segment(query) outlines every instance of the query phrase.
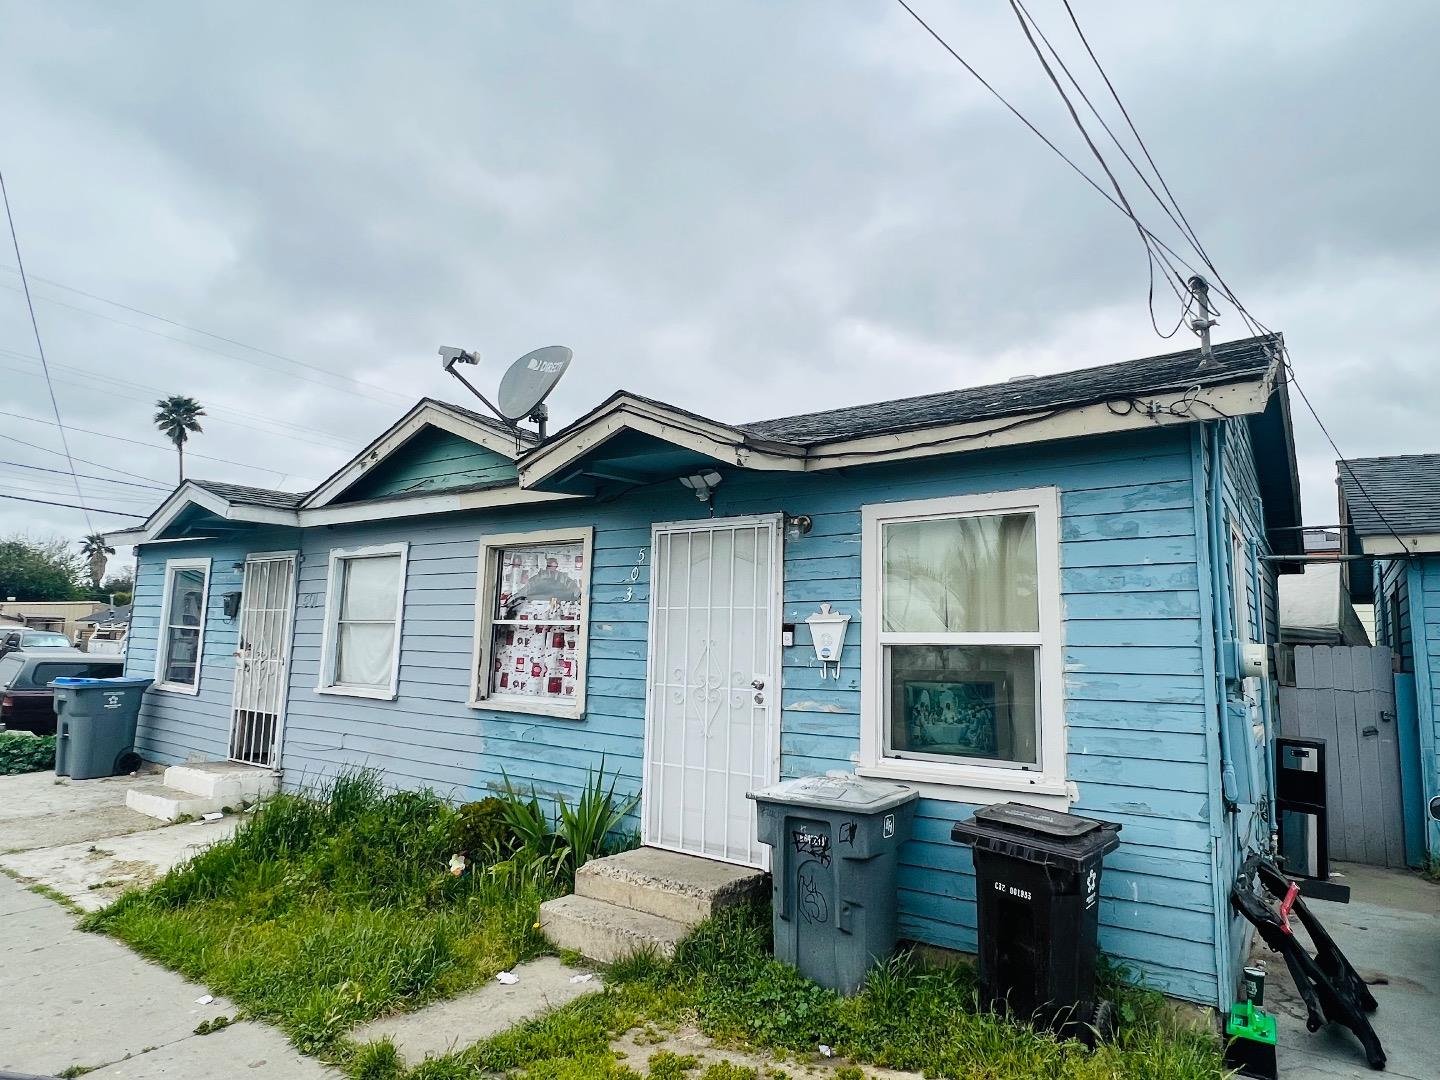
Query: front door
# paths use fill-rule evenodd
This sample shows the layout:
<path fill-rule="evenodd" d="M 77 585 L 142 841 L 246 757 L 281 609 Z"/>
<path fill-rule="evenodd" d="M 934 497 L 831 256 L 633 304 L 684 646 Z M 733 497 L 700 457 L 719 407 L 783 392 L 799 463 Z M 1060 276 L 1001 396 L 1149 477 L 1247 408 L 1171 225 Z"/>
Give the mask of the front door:
<path fill-rule="evenodd" d="M 288 689 L 288 663 L 295 594 L 296 555 L 292 553 L 263 553 L 246 557 L 239 615 L 239 630 L 234 677 L 230 759 L 253 765 L 278 768 L 282 716 Z"/>
<path fill-rule="evenodd" d="M 755 810 L 746 793 L 778 780 L 779 650 L 781 571 L 780 521 L 768 516 L 656 525 L 653 532 L 643 822 L 645 844 L 751 866 L 765 866 L 769 850 L 755 840 Z"/>

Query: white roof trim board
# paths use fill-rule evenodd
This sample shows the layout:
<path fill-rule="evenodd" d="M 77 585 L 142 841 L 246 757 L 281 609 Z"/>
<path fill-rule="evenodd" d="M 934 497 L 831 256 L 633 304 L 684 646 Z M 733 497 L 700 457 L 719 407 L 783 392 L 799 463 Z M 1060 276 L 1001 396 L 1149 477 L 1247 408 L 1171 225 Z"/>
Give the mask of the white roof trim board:
<path fill-rule="evenodd" d="M 305 527 L 387 519 L 581 498 L 534 489 L 623 432 L 636 432 L 703 454 L 731 467 L 767 471 L 817 471 L 1226 418 L 1263 414 L 1282 378 L 1267 337 L 1217 346 L 1218 369 L 1198 369 L 1198 350 L 1064 374 L 752 424 L 729 425 L 635 394 L 620 392 L 543 443 L 517 454 L 514 434 L 470 411 L 426 398 L 307 496 L 186 480 L 141 527 L 108 534 L 112 543 L 131 544 L 156 541 L 188 505 L 198 505 L 226 521 Z M 517 463 L 518 483 L 477 490 L 391 497 L 333 506 L 340 494 L 429 425 L 498 452 Z"/>
<path fill-rule="evenodd" d="M 347 489 L 402 447 L 428 426 L 451 433 L 514 460 L 518 457 L 516 438 L 463 410 L 429 399 L 424 399 L 306 497 L 301 505 L 306 508 L 323 507 L 334 501 Z"/>

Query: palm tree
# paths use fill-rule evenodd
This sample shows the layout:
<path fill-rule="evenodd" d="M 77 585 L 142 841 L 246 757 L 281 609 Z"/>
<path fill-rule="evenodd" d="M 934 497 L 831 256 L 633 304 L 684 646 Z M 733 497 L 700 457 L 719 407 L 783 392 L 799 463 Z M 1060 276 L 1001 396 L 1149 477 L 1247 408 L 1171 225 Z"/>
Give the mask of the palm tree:
<path fill-rule="evenodd" d="M 107 556 L 115 553 L 115 549 L 107 545 L 104 534 L 93 533 L 86 536 L 81 542 L 81 554 L 87 558 L 89 575 L 93 587 L 98 590 L 101 585 L 107 565 Z"/>
<path fill-rule="evenodd" d="M 178 474 L 180 483 L 184 481 L 183 448 L 191 432 L 200 434 L 203 430 L 198 419 L 206 415 L 204 408 L 192 397 L 181 395 L 172 395 L 158 401 L 154 421 L 158 429 L 176 446 L 178 457 Z"/>

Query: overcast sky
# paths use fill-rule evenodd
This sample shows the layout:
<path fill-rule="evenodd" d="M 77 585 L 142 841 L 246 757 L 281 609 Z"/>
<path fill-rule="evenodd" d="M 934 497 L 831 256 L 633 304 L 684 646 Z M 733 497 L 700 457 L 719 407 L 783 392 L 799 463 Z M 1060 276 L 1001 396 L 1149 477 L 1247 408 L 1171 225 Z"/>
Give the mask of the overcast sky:
<path fill-rule="evenodd" d="M 1014 120 L 890 0 L 394 4 L 0 3 L 0 155 L 65 423 L 145 442 L 144 447 L 71 430 L 80 472 L 171 484 L 176 463 L 149 423 L 159 393 L 191 393 L 210 410 L 188 471 L 197 477 L 300 490 L 323 478 L 424 393 L 468 403 L 438 366 L 441 343 L 480 350 L 479 382 L 493 386 L 508 359 L 540 344 L 567 343 L 577 357 L 551 408 L 562 424 L 621 386 L 726 420 L 743 421 L 1156 354 L 1194 343 L 1156 337 L 1145 309 L 1146 261 L 1133 228 Z M 1430 1 L 1158 4 L 1075 0 L 1080 19 L 1209 254 L 1255 315 L 1286 334 L 1299 376 L 1344 452 L 1354 456 L 1440 449 L 1433 418 L 1440 395 L 1440 214 L 1434 192 L 1440 168 L 1440 6 Z M 919 11 L 1048 134 L 1092 166 L 1005 3 L 913 0 Z M 4 412 L 52 420 L 7 236 L 0 254 L 0 369 Z M 8 463 L 64 469 L 58 440 L 53 425 L 0 415 L 0 493 L 74 502 L 68 477 Z M 1333 455 L 1296 401 L 1306 520 L 1334 521 Z M 80 513 L 0 499 L 0 533 L 83 535 Z M 1078 74 L 1094 83 L 1059 0 L 1030 0 L 1030 9 Z M 146 512 L 162 491 L 85 480 L 94 506 Z M 1128 185 L 1146 223 L 1179 245 L 1131 174 Z M 1220 340 L 1246 335 L 1235 319 L 1224 320 Z M 97 528 L 135 520 L 96 515 Z"/>

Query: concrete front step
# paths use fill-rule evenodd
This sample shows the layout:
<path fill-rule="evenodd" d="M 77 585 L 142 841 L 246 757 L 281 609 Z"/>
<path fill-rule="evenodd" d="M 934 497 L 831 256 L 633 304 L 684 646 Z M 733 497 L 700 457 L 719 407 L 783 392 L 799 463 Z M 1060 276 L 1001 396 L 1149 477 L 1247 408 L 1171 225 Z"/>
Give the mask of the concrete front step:
<path fill-rule="evenodd" d="M 238 809 L 241 803 L 253 803 L 274 793 L 277 789 L 276 773 L 265 768 L 233 762 L 205 762 L 194 764 L 170 766 L 164 773 L 164 784 L 178 791 L 206 798 L 221 799 Z"/>
<path fill-rule="evenodd" d="M 219 811 L 232 804 L 226 799 L 197 795 L 166 786 L 162 781 L 150 780 L 132 785 L 126 792 L 126 806 L 130 809 L 167 822 L 173 822 L 182 818 L 199 818 L 205 814 Z"/>
<path fill-rule="evenodd" d="M 692 928 L 726 907 L 763 901 L 769 894 L 769 875 L 763 871 L 655 848 L 643 847 L 586 863 L 576 874 L 576 895 L 665 919 Z"/>
<path fill-rule="evenodd" d="M 540 905 L 540 924 L 545 935 L 556 948 L 573 951 L 599 963 L 612 963 L 634 954 L 651 950 L 661 957 L 672 957 L 677 945 L 690 931 L 685 924 L 644 912 L 632 910 L 589 897 L 570 895 Z"/>

